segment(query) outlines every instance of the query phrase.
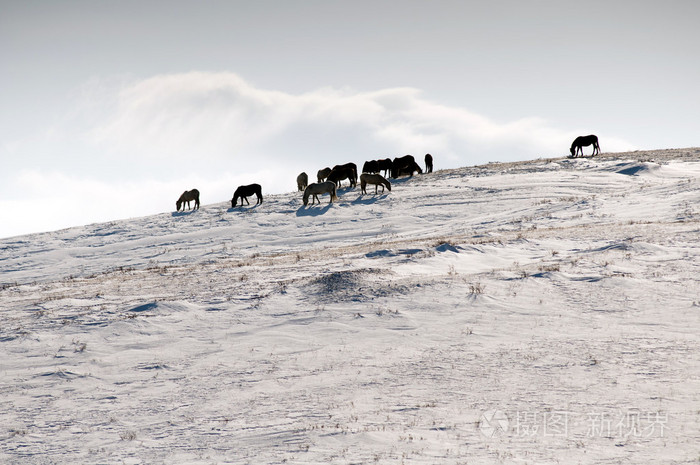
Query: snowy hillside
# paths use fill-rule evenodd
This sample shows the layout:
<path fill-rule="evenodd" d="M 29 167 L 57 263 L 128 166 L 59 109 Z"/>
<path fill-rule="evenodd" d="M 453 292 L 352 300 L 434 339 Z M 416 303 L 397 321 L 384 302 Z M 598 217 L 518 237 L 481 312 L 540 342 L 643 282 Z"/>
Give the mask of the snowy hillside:
<path fill-rule="evenodd" d="M 391 192 L 374 196 L 344 187 L 337 203 L 303 207 L 300 193 L 266 196 L 263 205 L 231 209 L 228 199 L 207 199 L 205 186 L 198 186 L 204 200 L 201 209 L 0 240 L 0 463 L 484 463 L 698 463 L 700 451 L 700 148 L 604 155 L 591 159 L 556 159 L 445 170 L 396 181 Z"/>

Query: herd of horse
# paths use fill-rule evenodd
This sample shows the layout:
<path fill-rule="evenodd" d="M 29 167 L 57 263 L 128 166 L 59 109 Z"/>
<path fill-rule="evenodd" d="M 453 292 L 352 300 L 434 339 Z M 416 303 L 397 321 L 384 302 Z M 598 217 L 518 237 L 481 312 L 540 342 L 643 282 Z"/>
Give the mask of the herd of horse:
<path fill-rule="evenodd" d="M 303 191 L 303 202 L 306 207 L 311 197 L 312 206 L 315 202 L 321 203 L 318 195 L 329 194 L 330 203 L 338 199 L 337 190 L 341 185 L 341 181 L 347 180 L 352 188 L 357 187 L 358 177 L 358 172 L 356 163 L 346 163 L 332 168 L 328 167 L 322 169 L 317 172 L 317 182 L 310 184 L 307 173 L 303 172 L 297 176 L 297 186 L 299 191 Z M 403 175 L 413 176 L 414 173 L 423 173 L 422 169 L 416 162 L 412 154 L 392 159 L 374 160 L 366 162 L 359 178 L 362 194 L 367 194 L 366 185 L 375 185 L 375 196 L 380 186 L 383 194 L 386 190 L 391 191 L 391 183 L 385 176 L 390 173 L 391 177 L 395 179 Z M 236 189 L 231 200 L 231 208 L 236 208 L 239 198 L 241 208 L 244 202 L 249 205 L 248 197 L 255 195 L 257 199 L 256 205 L 263 203 L 262 188 L 260 184 L 241 185 Z M 200 207 L 199 192 L 196 188 L 184 192 L 176 202 L 176 210 L 190 208 L 190 200 L 195 202 L 194 211 Z M 425 154 L 426 173 L 433 172 L 433 157 L 429 154 Z M 379 173 L 384 170 L 384 177 Z"/>
<path fill-rule="evenodd" d="M 358 172 L 356 163 L 346 163 L 332 168 L 328 167 L 318 170 L 316 178 L 318 182 L 309 184 L 309 177 L 304 171 L 297 176 L 297 183 L 298 191 L 303 191 L 303 202 L 306 207 L 310 196 L 313 205 L 316 201 L 320 202 L 318 195 L 329 194 L 331 204 L 337 197 L 337 190 L 340 186 L 341 181 L 348 180 L 351 188 L 356 188 L 358 180 Z M 361 174 L 359 178 L 362 194 L 367 194 L 366 188 L 368 184 L 375 186 L 375 196 L 378 192 L 378 187 L 382 186 L 382 193 L 386 190 L 391 191 L 391 182 L 385 177 L 389 174 L 392 180 L 404 175 L 413 176 L 415 172 L 422 175 L 423 171 L 411 154 L 401 157 L 371 160 L 364 163 Z M 237 188 L 231 200 L 231 208 L 235 208 L 239 200 L 242 208 L 244 200 L 249 205 L 248 197 L 253 195 L 257 197 L 256 205 L 263 203 L 262 187 L 258 184 L 242 185 Z M 583 147 L 593 146 L 593 156 L 600 152 L 598 137 L 594 135 L 576 137 L 570 148 L 571 157 L 583 156 Z M 185 203 L 190 209 L 190 201 L 194 201 L 196 210 L 200 206 L 198 189 L 185 191 L 176 202 L 177 211 L 185 208 Z M 433 158 L 431 154 L 426 154 L 424 158 L 425 168 L 425 173 L 431 173 L 433 169 Z"/>

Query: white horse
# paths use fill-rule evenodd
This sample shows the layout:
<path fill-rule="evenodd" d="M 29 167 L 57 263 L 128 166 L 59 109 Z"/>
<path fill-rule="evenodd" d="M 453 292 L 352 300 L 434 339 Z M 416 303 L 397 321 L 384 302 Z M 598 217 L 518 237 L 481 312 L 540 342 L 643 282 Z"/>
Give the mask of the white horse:
<path fill-rule="evenodd" d="M 308 205 L 308 200 L 309 196 L 312 196 L 312 206 L 315 200 L 321 203 L 317 195 L 326 193 L 330 194 L 330 203 L 332 203 L 334 199 L 337 200 L 338 198 L 336 194 L 336 186 L 334 182 L 326 181 L 327 182 L 315 183 L 308 185 L 304 191 L 303 198 L 303 202 L 305 206 Z"/>
<path fill-rule="evenodd" d="M 360 175 L 361 191 L 364 194 L 366 194 L 366 185 L 371 184 L 375 185 L 375 195 L 377 192 L 378 186 L 382 186 L 384 193 L 385 187 L 391 192 L 391 185 L 389 181 L 381 175 L 377 174 L 364 173 Z"/>

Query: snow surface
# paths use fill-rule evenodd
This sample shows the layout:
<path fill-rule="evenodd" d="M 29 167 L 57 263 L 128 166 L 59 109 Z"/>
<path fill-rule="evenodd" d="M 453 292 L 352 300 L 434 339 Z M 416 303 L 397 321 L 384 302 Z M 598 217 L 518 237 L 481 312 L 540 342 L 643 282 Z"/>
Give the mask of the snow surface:
<path fill-rule="evenodd" d="M 447 170 L 395 181 L 391 192 L 374 196 L 344 187 L 337 203 L 303 207 L 300 193 L 267 196 L 263 205 L 231 209 L 228 200 L 192 212 L 172 213 L 0 240 L 0 463 L 585 463 L 697 463 L 700 458 L 700 210 L 700 149 L 675 149 L 575 159 L 540 160 Z"/>

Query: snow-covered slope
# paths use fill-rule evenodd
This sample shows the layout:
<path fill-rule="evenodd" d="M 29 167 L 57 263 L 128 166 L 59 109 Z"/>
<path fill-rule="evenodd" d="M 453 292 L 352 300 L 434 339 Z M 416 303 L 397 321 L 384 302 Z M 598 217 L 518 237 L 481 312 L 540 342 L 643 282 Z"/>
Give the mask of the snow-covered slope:
<path fill-rule="evenodd" d="M 303 207 L 299 193 L 267 196 L 263 205 L 232 209 L 226 199 L 193 212 L 173 213 L 0 240 L 0 463 L 696 463 L 700 458 L 700 245 L 700 148 L 604 155 L 593 159 L 557 159 L 446 170 L 396 181 L 390 194 L 366 195 L 344 187 L 337 203 Z"/>

